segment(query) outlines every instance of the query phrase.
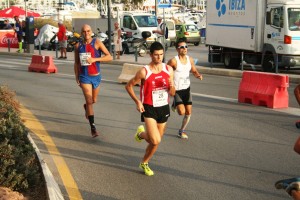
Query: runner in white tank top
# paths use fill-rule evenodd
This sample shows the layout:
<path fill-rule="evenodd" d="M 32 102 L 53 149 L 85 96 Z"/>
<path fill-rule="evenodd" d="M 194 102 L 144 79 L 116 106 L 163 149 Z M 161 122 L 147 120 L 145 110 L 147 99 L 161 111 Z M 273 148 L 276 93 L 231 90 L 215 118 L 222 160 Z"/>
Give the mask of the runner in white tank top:
<path fill-rule="evenodd" d="M 191 65 L 190 61 L 189 56 L 185 56 L 185 60 L 187 61 L 185 64 L 181 63 L 181 62 L 178 55 L 176 57 L 175 55 L 176 64 L 177 62 L 176 70 L 174 70 L 174 84 L 176 91 L 177 91 L 189 88 L 190 86 L 190 77 L 189 77 L 191 69 Z"/>
<path fill-rule="evenodd" d="M 184 115 L 181 127 L 178 132 L 178 137 L 184 139 L 188 139 L 188 137 L 185 130 L 189 122 L 191 116 L 192 110 L 192 96 L 190 90 L 190 71 L 197 78 L 202 80 L 202 76 L 197 70 L 195 66 L 193 58 L 187 56 L 187 45 L 185 40 L 179 39 L 175 45 L 178 55 L 168 61 L 168 65 L 172 67 L 174 71 L 174 82 L 176 93 L 174 97 L 174 101 L 172 107 L 173 112 L 177 109 L 178 115 Z"/>

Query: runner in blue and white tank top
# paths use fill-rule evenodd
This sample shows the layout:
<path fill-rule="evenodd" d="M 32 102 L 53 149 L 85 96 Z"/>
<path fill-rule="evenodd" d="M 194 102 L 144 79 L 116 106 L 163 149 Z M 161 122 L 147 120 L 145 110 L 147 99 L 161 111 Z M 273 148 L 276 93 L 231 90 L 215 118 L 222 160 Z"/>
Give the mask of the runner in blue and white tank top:
<path fill-rule="evenodd" d="M 188 47 L 184 39 L 180 39 L 176 42 L 175 47 L 178 53 L 179 54 L 167 62 L 172 67 L 174 71 L 174 84 L 176 91 L 176 93 L 174 97 L 174 101 L 172 107 L 173 112 L 177 109 L 178 115 L 184 115 L 181 127 L 179 130 L 178 135 L 179 138 L 188 139 L 188 137 L 185 130 L 189 122 L 191 116 L 192 110 L 192 97 L 190 89 L 190 71 L 198 79 L 202 80 L 202 76 L 197 70 L 195 66 L 193 58 L 187 56 L 187 49 Z"/>

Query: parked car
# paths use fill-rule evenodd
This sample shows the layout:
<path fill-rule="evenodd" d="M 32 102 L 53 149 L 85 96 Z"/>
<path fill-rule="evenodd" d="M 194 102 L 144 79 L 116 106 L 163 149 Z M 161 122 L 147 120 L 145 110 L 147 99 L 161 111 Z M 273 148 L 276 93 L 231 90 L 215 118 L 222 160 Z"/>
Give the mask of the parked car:
<path fill-rule="evenodd" d="M 198 27 L 194 24 L 177 24 L 175 25 L 176 29 L 176 33 L 177 41 L 180 38 L 186 38 L 186 42 L 188 43 L 192 43 L 196 46 L 198 46 L 200 43 L 200 33 Z"/>

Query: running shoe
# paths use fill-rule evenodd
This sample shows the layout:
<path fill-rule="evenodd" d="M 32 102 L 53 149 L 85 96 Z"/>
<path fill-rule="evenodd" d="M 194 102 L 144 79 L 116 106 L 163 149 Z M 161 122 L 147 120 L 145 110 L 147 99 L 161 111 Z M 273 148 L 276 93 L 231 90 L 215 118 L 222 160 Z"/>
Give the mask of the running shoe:
<path fill-rule="evenodd" d="M 179 131 L 178 133 L 178 137 L 182 139 L 188 139 L 188 136 L 185 131 Z"/>
<path fill-rule="evenodd" d="M 140 134 L 143 132 L 145 132 L 145 129 L 143 125 L 139 125 L 141 126 L 138 126 L 135 136 L 135 140 L 138 142 L 141 142 L 143 138 L 140 137 Z"/>
<path fill-rule="evenodd" d="M 292 190 L 294 190 L 299 191 L 300 189 L 300 182 L 294 182 L 290 183 L 286 189 L 285 189 L 287 193 L 291 196 L 292 196 Z"/>
<path fill-rule="evenodd" d="M 139 168 L 143 170 L 145 174 L 145 175 L 150 176 L 154 175 L 154 173 L 150 168 L 148 164 L 149 163 L 140 163 Z"/>
<path fill-rule="evenodd" d="M 276 189 L 282 189 L 286 190 L 289 185 L 294 182 L 300 182 L 300 178 L 296 177 L 296 178 L 285 179 L 277 181 L 275 184 Z"/>
<path fill-rule="evenodd" d="M 98 136 L 99 136 L 99 134 L 96 129 L 91 129 L 91 133 L 93 139 L 94 138 Z"/>

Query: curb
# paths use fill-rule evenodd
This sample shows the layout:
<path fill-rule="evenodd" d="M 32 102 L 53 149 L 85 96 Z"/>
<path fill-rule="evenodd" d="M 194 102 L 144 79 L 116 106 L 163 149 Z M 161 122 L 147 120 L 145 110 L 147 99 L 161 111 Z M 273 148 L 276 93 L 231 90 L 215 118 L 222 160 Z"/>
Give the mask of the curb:
<path fill-rule="evenodd" d="M 32 145 L 35 150 L 37 156 L 43 173 L 45 182 L 46 184 L 46 188 L 49 200 L 64 200 L 62 193 L 56 181 L 55 180 L 53 175 L 49 169 L 42 156 L 38 148 L 33 140 L 30 135 L 30 132 L 27 136 Z"/>

